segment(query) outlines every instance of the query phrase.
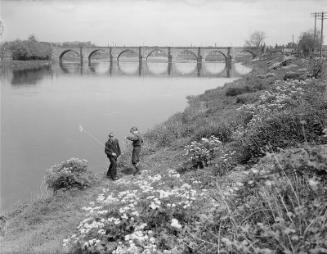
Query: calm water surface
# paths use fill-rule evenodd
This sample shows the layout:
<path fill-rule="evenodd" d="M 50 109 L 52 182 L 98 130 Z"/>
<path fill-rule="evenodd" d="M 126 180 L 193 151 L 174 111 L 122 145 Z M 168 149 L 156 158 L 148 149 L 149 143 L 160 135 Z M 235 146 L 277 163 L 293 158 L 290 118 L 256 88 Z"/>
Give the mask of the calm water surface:
<path fill-rule="evenodd" d="M 123 75 L 124 72 L 131 74 L 135 73 L 135 66 L 124 63 L 123 73 L 109 76 L 106 65 L 96 64 L 92 68 L 86 67 L 82 70 L 78 65 L 67 65 L 64 70 L 57 66 L 31 71 L 19 71 L 3 70 L 1 76 L 1 208 L 6 209 L 22 200 L 28 200 L 40 193 L 40 185 L 45 174 L 45 170 L 54 164 L 72 157 L 87 159 L 89 163 L 89 170 L 99 173 L 106 171 L 108 162 L 104 153 L 104 146 L 78 130 L 80 125 L 104 144 L 109 130 L 113 130 L 120 140 L 127 135 L 130 127 L 136 125 L 143 132 L 166 119 L 174 113 L 183 110 L 186 105 L 186 96 L 200 94 L 206 90 L 221 86 L 233 78 L 211 78 L 191 76 L 170 77 L 166 75 L 159 75 L 165 72 L 165 67 L 161 64 L 154 64 L 149 67 L 154 75 Z M 193 66 L 185 63 L 177 67 L 186 73 L 193 71 Z M 210 65 L 212 71 L 221 72 L 221 65 Z M 250 70 L 239 65 L 238 71 L 245 73 Z M 121 141 L 123 147 L 125 142 Z"/>

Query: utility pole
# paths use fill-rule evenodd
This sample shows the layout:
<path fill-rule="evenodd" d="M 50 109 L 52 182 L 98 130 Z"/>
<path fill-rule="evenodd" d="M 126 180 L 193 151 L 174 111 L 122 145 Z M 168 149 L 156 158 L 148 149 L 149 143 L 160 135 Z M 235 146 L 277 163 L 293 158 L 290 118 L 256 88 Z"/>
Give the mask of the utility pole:
<path fill-rule="evenodd" d="M 320 58 L 322 58 L 322 54 L 323 40 L 323 35 L 324 23 L 324 19 L 326 19 L 327 17 L 326 17 L 327 15 L 325 16 L 326 13 L 325 12 L 321 12 L 321 16 L 320 14 L 319 16 L 321 20 L 321 35 L 320 50 Z"/>
<path fill-rule="evenodd" d="M 315 49 L 316 41 L 316 20 L 319 19 L 321 20 L 321 24 L 320 37 L 320 58 L 322 58 L 323 39 L 324 20 L 325 19 L 327 19 L 327 12 L 323 12 L 324 11 L 320 12 L 316 12 L 311 14 L 315 17 L 314 38 L 314 47 Z"/>
<path fill-rule="evenodd" d="M 315 50 L 316 42 L 317 32 L 316 28 L 317 22 L 317 18 L 319 13 L 316 12 L 311 14 L 314 18 L 314 48 Z"/>

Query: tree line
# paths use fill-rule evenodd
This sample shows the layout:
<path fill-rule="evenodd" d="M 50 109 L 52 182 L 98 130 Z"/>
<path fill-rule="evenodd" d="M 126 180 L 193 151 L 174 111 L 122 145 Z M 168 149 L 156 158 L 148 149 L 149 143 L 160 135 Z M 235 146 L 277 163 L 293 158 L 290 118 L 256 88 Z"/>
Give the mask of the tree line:
<path fill-rule="evenodd" d="M 77 41 L 69 42 L 57 43 L 41 42 L 36 39 L 34 35 L 30 35 L 27 40 L 19 40 L 19 39 L 12 41 L 5 42 L 0 45 L 0 58 L 2 59 L 8 55 L 8 53 L 13 60 L 50 60 L 52 50 L 52 46 L 65 46 L 69 47 L 84 46 L 93 46 L 92 42 L 81 42 Z"/>
<path fill-rule="evenodd" d="M 304 32 L 299 36 L 299 37 L 297 42 L 289 42 L 285 45 L 280 45 L 276 44 L 275 47 L 270 46 L 266 46 L 265 42 L 264 42 L 266 38 L 266 34 L 265 33 L 261 31 L 257 31 L 251 34 L 248 40 L 247 39 L 244 46 L 248 48 L 257 49 L 258 53 L 259 51 L 263 52 L 266 49 L 271 49 L 276 48 L 274 49 L 285 48 L 291 48 L 298 53 L 303 56 L 306 57 L 312 56 L 316 50 L 320 48 L 321 38 L 320 33 L 318 30 L 315 35 L 312 30 L 308 30 L 310 31 Z"/>

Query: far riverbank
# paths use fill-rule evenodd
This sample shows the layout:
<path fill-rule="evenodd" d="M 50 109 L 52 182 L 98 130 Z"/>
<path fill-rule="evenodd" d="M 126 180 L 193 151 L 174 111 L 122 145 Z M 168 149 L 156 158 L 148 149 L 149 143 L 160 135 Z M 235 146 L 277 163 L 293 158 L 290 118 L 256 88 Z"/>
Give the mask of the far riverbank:
<path fill-rule="evenodd" d="M 46 66 L 50 66 L 51 65 L 51 61 L 45 60 L 29 60 L 25 61 L 19 60 L 3 60 L 5 61 L 0 61 L 0 68 L 3 67 L 8 67 L 12 69 L 13 70 L 29 70 L 38 69 Z"/>

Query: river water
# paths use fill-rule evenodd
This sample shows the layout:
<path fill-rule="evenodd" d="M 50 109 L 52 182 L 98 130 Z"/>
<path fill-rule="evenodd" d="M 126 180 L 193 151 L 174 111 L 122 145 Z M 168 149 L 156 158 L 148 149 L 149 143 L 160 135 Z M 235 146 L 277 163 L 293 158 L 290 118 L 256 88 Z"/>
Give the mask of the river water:
<path fill-rule="evenodd" d="M 35 70 L 14 71 L 7 69 L 1 70 L 1 209 L 6 209 L 23 200 L 30 200 L 40 194 L 40 185 L 45 174 L 45 170 L 54 164 L 72 157 L 76 157 L 88 160 L 90 170 L 96 173 L 101 173 L 107 170 L 108 162 L 104 153 L 104 145 L 109 131 L 113 131 L 120 140 L 127 135 L 131 126 L 138 126 L 142 132 L 163 121 L 176 112 L 183 110 L 187 105 L 186 96 L 200 94 L 206 90 L 221 86 L 236 78 L 227 78 L 220 75 L 225 67 L 219 63 L 209 63 L 206 67 L 213 75 L 193 76 L 194 67 L 193 63 L 180 63 L 175 66 L 175 74 L 167 75 L 162 64 L 155 63 L 148 65 L 148 72 L 140 75 L 137 71 L 136 63 L 122 63 L 119 71 L 108 71 L 108 63 L 95 63 L 91 66 L 86 66 L 82 68 L 77 64 L 66 64 L 62 66 L 55 65 L 48 68 L 42 68 Z M 234 70 L 239 74 L 246 74 L 249 69 L 236 63 Z M 81 126 L 84 131 L 80 131 Z"/>

